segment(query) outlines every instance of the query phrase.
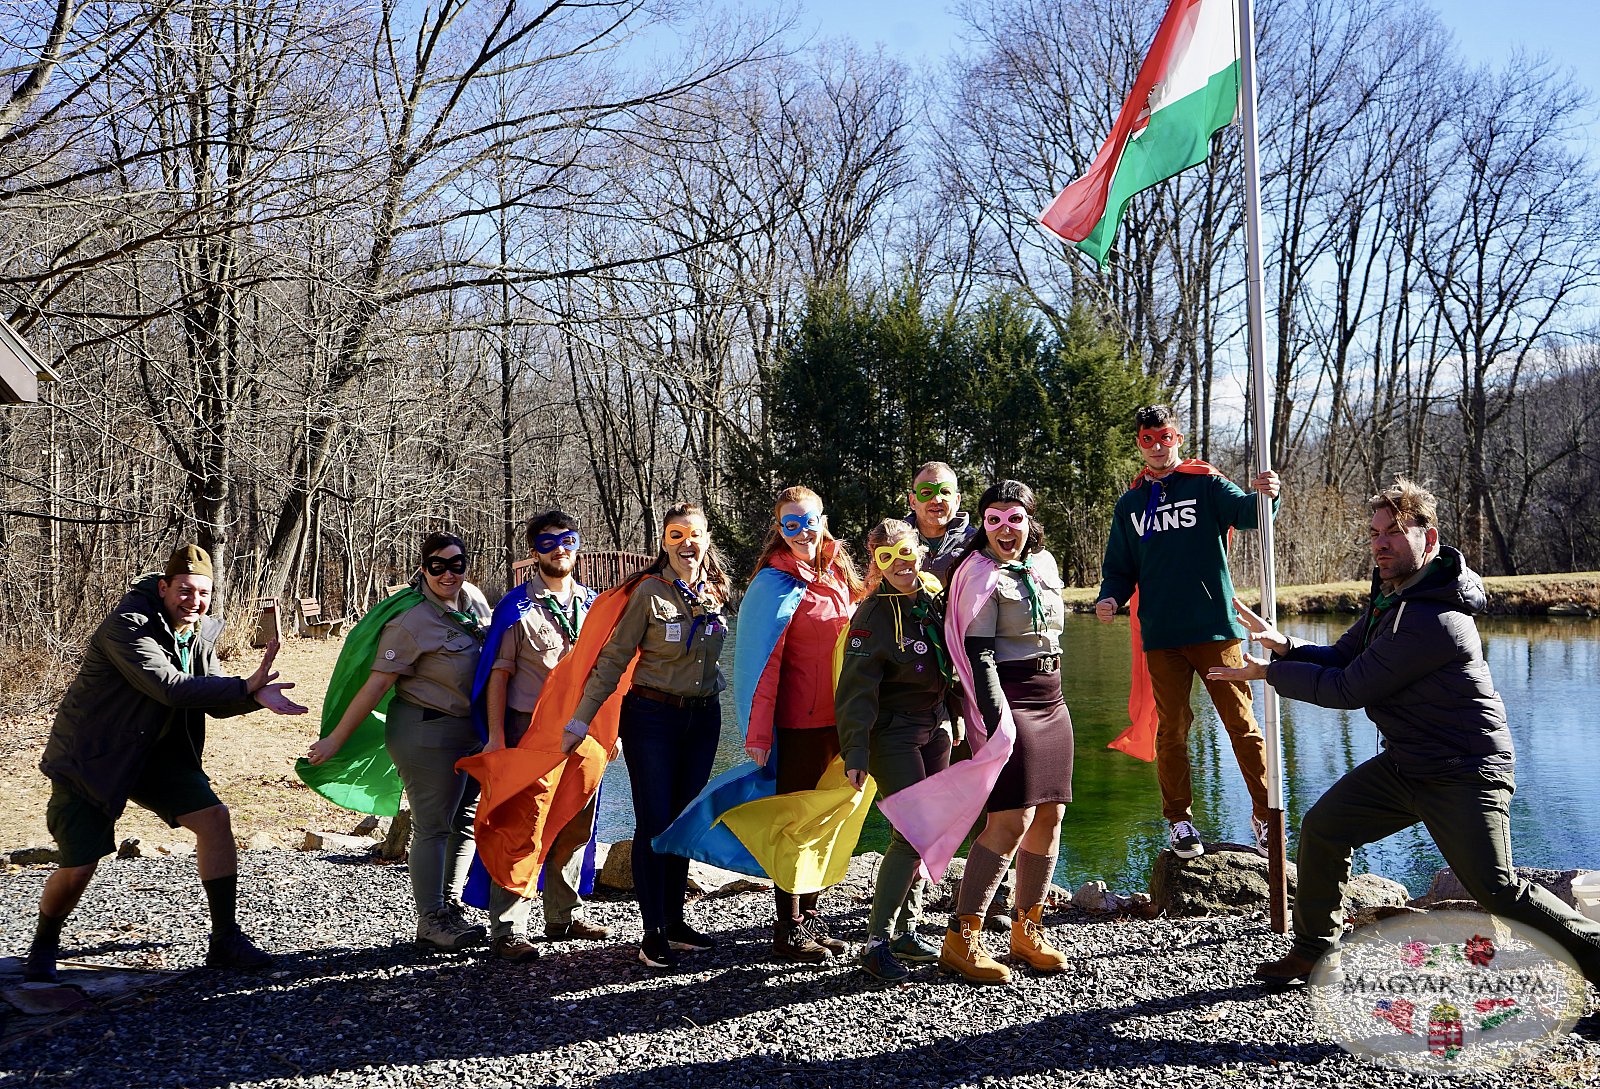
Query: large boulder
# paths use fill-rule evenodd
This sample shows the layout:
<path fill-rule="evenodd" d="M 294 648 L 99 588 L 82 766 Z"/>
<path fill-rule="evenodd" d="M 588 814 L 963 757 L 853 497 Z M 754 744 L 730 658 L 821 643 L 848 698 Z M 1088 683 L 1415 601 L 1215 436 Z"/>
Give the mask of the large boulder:
<path fill-rule="evenodd" d="M 1590 871 L 1579 869 L 1557 870 L 1517 867 L 1516 872 L 1518 876 L 1544 888 L 1569 906 L 1576 906 L 1572 885 L 1575 878 Z M 1433 907 L 1440 902 L 1447 901 L 1474 900 L 1448 866 L 1437 872 L 1427 893 L 1410 903 L 1415 907 Z"/>
<path fill-rule="evenodd" d="M 1374 874 L 1365 873 L 1354 876 L 1348 884 L 1344 901 L 1344 909 L 1347 915 L 1384 908 L 1405 907 L 1410 899 L 1409 891 L 1397 881 Z"/>
<path fill-rule="evenodd" d="M 604 862 L 596 879 L 596 885 L 623 892 L 631 892 L 634 887 L 631 867 L 632 839 L 624 839 L 611 844 L 606 854 Z"/>
<path fill-rule="evenodd" d="M 1170 916 L 1199 916 L 1255 913 L 1268 904 L 1268 862 L 1251 847 L 1236 844 L 1216 843 L 1207 845 L 1205 854 L 1193 859 L 1181 859 L 1168 849 L 1160 852 L 1152 869 L 1150 895 L 1153 908 Z M 1295 867 L 1291 862 L 1288 866 L 1289 893 L 1292 901 L 1296 882 Z"/>

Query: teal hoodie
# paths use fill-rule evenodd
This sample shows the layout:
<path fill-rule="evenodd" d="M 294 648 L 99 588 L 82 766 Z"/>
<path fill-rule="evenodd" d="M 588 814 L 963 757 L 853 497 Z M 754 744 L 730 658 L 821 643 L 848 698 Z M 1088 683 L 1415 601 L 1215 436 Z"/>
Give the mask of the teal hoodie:
<path fill-rule="evenodd" d="M 1111 597 L 1124 604 L 1137 588 L 1140 592 L 1139 617 L 1144 650 L 1166 649 L 1210 642 L 1245 638 L 1245 633 L 1234 617 L 1231 605 L 1234 589 L 1227 561 L 1227 540 L 1230 529 L 1255 529 L 1258 525 L 1256 493 L 1243 491 L 1222 476 L 1173 472 L 1161 481 L 1142 480 L 1117 501 L 1104 558 L 1099 598 Z M 1153 486 L 1162 489 L 1147 535 L 1146 513 Z"/>

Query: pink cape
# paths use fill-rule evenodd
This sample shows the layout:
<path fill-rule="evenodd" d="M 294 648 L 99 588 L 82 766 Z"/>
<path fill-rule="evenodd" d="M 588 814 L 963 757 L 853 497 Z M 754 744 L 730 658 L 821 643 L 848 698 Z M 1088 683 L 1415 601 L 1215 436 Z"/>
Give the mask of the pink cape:
<path fill-rule="evenodd" d="M 939 881 L 983 810 L 995 783 L 1015 744 L 1015 727 L 1008 705 L 1002 703 L 999 727 L 992 737 L 986 736 L 982 716 L 974 700 L 972 668 L 964 649 L 965 633 L 995 591 L 1001 571 L 996 563 L 976 552 L 954 570 L 947 600 L 945 630 L 946 646 L 962 684 L 967 733 L 975 755 L 877 802 L 882 813 L 920 855 L 919 873 L 929 881 Z"/>

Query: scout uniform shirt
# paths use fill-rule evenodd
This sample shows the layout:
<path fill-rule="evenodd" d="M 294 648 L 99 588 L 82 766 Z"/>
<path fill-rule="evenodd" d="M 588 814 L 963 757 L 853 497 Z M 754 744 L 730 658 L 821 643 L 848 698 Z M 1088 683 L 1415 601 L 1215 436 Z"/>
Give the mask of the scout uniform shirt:
<path fill-rule="evenodd" d="M 942 716 L 942 703 L 947 683 L 940 667 L 937 643 L 913 616 L 913 609 L 928 610 L 928 621 L 935 634 L 942 629 L 942 616 L 937 601 L 921 590 L 913 597 L 897 593 L 886 582 L 858 607 L 845 638 L 835 698 L 835 707 L 842 754 L 847 769 L 865 771 L 868 767 L 869 737 L 874 725 L 894 714 L 923 715 L 935 710 Z"/>
<path fill-rule="evenodd" d="M 491 668 L 509 671 L 506 699 L 508 708 L 520 712 L 532 712 L 548 673 L 573 646 L 566 631 L 577 632 L 595 595 L 585 587 L 576 584 L 565 605 L 548 587 L 534 593 L 530 584 L 528 597 L 532 606 L 503 635 Z M 567 621 L 564 628 L 556 613 Z"/>
<path fill-rule="evenodd" d="M 609 640 L 599 654 L 573 718 L 590 723 L 607 697 L 614 692 L 629 662 L 638 654 L 631 683 L 686 698 L 713 696 L 726 686 L 717 664 L 727 630 L 719 615 L 714 625 L 705 610 L 691 606 L 668 578 L 649 574 L 638 581 Z"/>
<path fill-rule="evenodd" d="M 482 635 L 446 615 L 453 610 L 422 584 L 423 601 L 385 625 L 379 637 L 373 671 L 397 674 L 396 693 L 411 704 L 462 719 L 470 714 L 470 699 Z M 458 596 L 460 608 L 485 628 L 490 616 L 482 595 L 464 585 Z"/>
<path fill-rule="evenodd" d="M 1031 580 L 1040 595 L 1036 606 L 1026 577 L 1016 566 L 1002 564 L 995 591 L 979 611 L 965 633 L 966 638 L 994 638 L 996 662 L 1017 661 L 1059 654 L 1064 621 L 1063 582 L 1053 556 L 1047 551 L 1039 551 L 1028 558 L 1032 563 Z"/>

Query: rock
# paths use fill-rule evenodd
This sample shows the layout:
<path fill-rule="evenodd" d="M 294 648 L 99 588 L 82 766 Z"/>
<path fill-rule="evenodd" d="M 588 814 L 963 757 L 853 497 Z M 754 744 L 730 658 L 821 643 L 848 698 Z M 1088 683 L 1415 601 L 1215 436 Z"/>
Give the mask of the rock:
<path fill-rule="evenodd" d="M 1562 871 L 1524 867 L 1517 867 L 1516 872 L 1518 876 L 1544 888 L 1569 906 L 1576 906 L 1572 888 L 1573 880 L 1580 875 L 1591 871 L 1576 869 Z M 1473 899 L 1448 867 L 1437 872 L 1427 893 L 1410 904 L 1414 907 L 1433 907 L 1440 901 Z"/>
<path fill-rule="evenodd" d="M 60 856 L 59 852 L 55 847 L 33 846 L 16 849 L 10 853 L 9 860 L 11 864 L 21 866 L 59 863 Z"/>
<path fill-rule="evenodd" d="M 1347 916 L 1357 912 L 1385 907 L 1406 906 L 1410 898 L 1408 890 L 1398 882 L 1375 874 L 1365 873 L 1352 878 L 1347 888 L 1343 907 Z"/>
<path fill-rule="evenodd" d="M 1119 911 L 1121 906 L 1116 894 L 1109 890 L 1105 882 L 1098 880 L 1091 880 L 1083 883 L 1071 897 L 1071 902 L 1073 906 L 1085 911 L 1096 914 L 1104 914 Z"/>
<path fill-rule="evenodd" d="M 946 872 L 941 880 L 931 885 L 925 893 L 924 908 L 926 913 L 953 911 L 957 890 L 964 872 L 965 858 L 956 858 L 951 860 Z"/>
<path fill-rule="evenodd" d="M 1381 920 L 1402 915 L 1424 915 L 1425 911 L 1403 905 L 1391 905 L 1386 904 L 1362 906 L 1351 910 L 1347 907 L 1347 920 L 1354 928 L 1361 928 Z"/>
<path fill-rule="evenodd" d="M 1148 895 L 1142 892 L 1134 892 L 1127 897 L 1122 909 L 1125 913 L 1136 918 L 1147 919 L 1154 919 L 1160 915 L 1160 909 L 1155 906 Z"/>
<path fill-rule="evenodd" d="M 280 844 L 272 833 L 265 831 L 258 831 L 251 834 L 244 843 L 245 850 L 256 851 L 279 850 Z"/>
<path fill-rule="evenodd" d="M 369 853 L 372 849 L 372 842 L 367 838 L 306 830 L 300 849 L 304 851 L 323 850 L 347 853 Z"/>
<path fill-rule="evenodd" d="M 623 840 L 612 844 L 607 854 L 604 865 L 596 879 L 597 885 L 626 892 L 634 889 L 631 868 L 632 840 Z"/>
<path fill-rule="evenodd" d="M 118 846 L 116 853 L 117 859 L 134 859 L 144 857 L 146 853 L 140 839 L 130 837 L 122 841 Z"/>
<path fill-rule="evenodd" d="M 388 861 L 404 860 L 407 856 L 411 834 L 411 816 L 409 808 L 403 806 L 390 822 L 388 829 L 378 852 L 381 858 Z"/>
<path fill-rule="evenodd" d="M 1253 848 L 1235 844 L 1208 844 L 1205 854 L 1190 860 L 1179 859 L 1170 849 L 1161 851 L 1152 869 L 1150 899 L 1156 910 L 1172 917 L 1254 913 L 1268 904 L 1268 861 L 1257 854 Z M 1287 865 L 1289 893 L 1292 902 L 1296 882 L 1295 868 L 1292 863 Z"/>
<path fill-rule="evenodd" d="M 377 816 L 369 814 L 364 816 L 351 830 L 350 835 L 357 836 L 372 837 L 374 833 L 378 833 L 378 838 L 382 838 L 383 834 L 380 830 L 380 821 Z"/>
<path fill-rule="evenodd" d="M 186 857 L 195 855 L 196 848 L 193 842 L 170 842 L 155 845 L 149 849 L 148 854 L 153 857 Z"/>

